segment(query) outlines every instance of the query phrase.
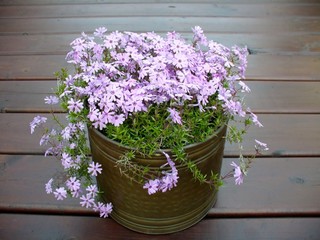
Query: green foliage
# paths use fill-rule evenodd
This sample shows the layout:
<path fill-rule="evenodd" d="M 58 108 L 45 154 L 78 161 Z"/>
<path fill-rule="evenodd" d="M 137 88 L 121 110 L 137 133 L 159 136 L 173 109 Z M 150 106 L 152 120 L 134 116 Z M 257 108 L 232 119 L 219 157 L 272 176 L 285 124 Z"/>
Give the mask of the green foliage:
<path fill-rule="evenodd" d="M 144 154 L 149 155 L 160 149 L 170 149 L 174 146 L 178 146 L 182 149 L 185 145 L 204 141 L 216 131 L 221 125 L 226 123 L 226 117 L 211 111 L 205 111 L 201 112 L 198 108 L 190 107 L 182 113 L 183 125 L 175 124 L 168 124 L 167 118 L 169 117 L 169 113 L 167 111 L 167 105 L 164 104 L 159 106 L 150 106 L 148 112 L 140 112 L 127 119 L 124 123 L 117 127 L 109 123 L 103 133 L 109 138 L 119 142 L 124 145 L 131 147 Z"/>
<path fill-rule="evenodd" d="M 132 161 L 135 157 L 135 151 L 127 151 L 117 162 L 117 166 L 119 169 L 121 174 L 127 177 L 129 180 L 137 182 L 142 184 L 147 178 L 149 172 L 149 168 L 145 166 L 142 166 L 137 164 Z"/>
<path fill-rule="evenodd" d="M 148 168 L 139 165 L 133 161 L 136 153 L 144 155 L 150 156 L 159 150 L 172 149 L 175 161 L 179 162 L 187 166 L 195 179 L 201 183 L 207 183 L 216 188 L 222 185 L 222 181 L 219 175 L 211 173 L 210 177 L 202 173 L 197 167 L 195 163 L 187 158 L 184 148 L 187 145 L 204 141 L 211 136 L 218 128 L 227 123 L 229 119 L 235 120 L 223 111 L 222 106 L 217 100 L 214 94 L 209 100 L 211 106 L 217 106 L 218 109 L 214 108 L 203 111 L 191 104 L 178 107 L 177 109 L 181 109 L 180 113 L 183 124 L 175 124 L 167 120 L 169 117 L 168 107 L 172 107 L 169 103 L 148 105 L 148 111 L 135 113 L 125 120 L 123 124 L 116 126 L 109 124 L 103 130 L 103 134 L 109 138 L 133 149 L 133 150 L 125 153 L 122 158 L 118 160 L 117 164 L 122 174 L 132 181 L 142 183 L 147 179 L 154 178 L 157 176 L 150 176 Z M 91 122 L 87 120 L 88 109 L 84 108 L 80 113 L 69 112 L 67 107 L 68 98 L 60 97 L 62 108 L 68 112 L 68 120 L 70 123 L 85 122 L 90 126 Z M 229 125 L 227 139 L 231 143 L 239 143 L 243 141 L 242 137 L 246 132 L 246 128 L 252 124 L 252 120 L 248 117 L 244 122 L 244 129 Z M 57 97 L 64 93 L 66 88 L 65 81 L 68 76 L 67 69 L 63 69 L 58 73 L 56 73 L 57 78 L 60 79 L 56 92 Z M 86 140 L 86 136 L 84 134 L 77 142 L 79 153 L 74 153 L 72 149 L 66 149 L 73 155 L 78 155 L 90 153 Z M 85 175 L 87 170 L 88 164 L 86 160 L 83 165 L 78 171 L 79 175 Z M 84 82 L 83 81 L 73 82 L 74 86 L 81 86 Z"/>

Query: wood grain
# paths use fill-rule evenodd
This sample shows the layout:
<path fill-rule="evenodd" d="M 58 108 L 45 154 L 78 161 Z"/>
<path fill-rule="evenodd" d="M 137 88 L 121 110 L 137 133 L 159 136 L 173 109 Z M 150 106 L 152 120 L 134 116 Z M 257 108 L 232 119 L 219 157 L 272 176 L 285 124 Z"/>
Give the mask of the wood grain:
<path fill-rule="evenodd" d="M 133 232 L 119 225 L 111 219 L 103 219 L 88 217 L 66 216 L 33 215 L 11 214 L 2 214 L 0 217 L 0 234 L 3 240 L 18 239 L 22 236 L 26 239 L 90 239 L 95 240 L 108 238 L 109 239 L 131 239 L 135 240 L 152 239 L 156 240 L 167 239 L 175 240 L 196 239 L 203 240 L 210 239 L 214 240 L 227 239 L 225 240 L 240 239 L 252 240 L 261 239 L 288 239 L 293 240 L 310 239 L 316 239 L 320 235 L 318 218 L 294 218 L 289 221 L 285 218 L 260 218 L 244 219 L 240 218 L 232 219 L 205 219 L 198 224 L 184 231 L 169 235 L 150 236 Z"/>
<path fill-rule="evenodd" d="M 318 17 L 303 17 L 295 16 L 290 18 L 286 17 L 272 18 L 255 18 L 245 17 L 241 18 L 217 17 L 157 17 L 130 17 L 126 16 L 121 18 L 115 17 L 104 17 L 85 18 L 81 17 L 73 18 L 42 18 L 32 19 L 28 18 L 24 19 L 0 19 L 0 29 L 1 35 L 12 34 L 52 34 L 73 33 L 90 32 L 99 27 L 105 26 L 111 31 L 119 30 L 120 31 L 132 31 L 137 32 L 154 31 L 158 32 L 177 31 L 178 28 L 180 32 L 190 32 L 192 27 L 198 25 L 202 27 L 205 32 L 218 32 L 229 33 L 233 32 L 252 33 L 270 33 L 275 34 L 285 32 L 320 32 L 320 21 Z"/>
<path fill-rule="evenodd" d="M 62 4 L 60 5 L 69 4 L 92 4 L 115 3 L 120 3 L 124 4 L 133 3 L 157 3 L 160 1 L 158 0 L 102 0 L 43 0 L 40 2 L 37 0 L 28 0 L 28 5 L 49 5 Z M 281 4 L 282 3 L 293 3 L 297 4 L 306 3 L 318 3 L 318 0 L 276 0 L 278 1 L 272 0 L 237 0 L 236 3 L 241 3 L 245 4 L 252 3 L 256 4 L 259 3 L 272 3 L 276 2 Z M 235 0 L 201 0 L 196 2 L 193 0 L 184 0 L 183 3 L 192 3 L 196 4 L 201 3 L 235 3 Z M 2 0 L 0 5 L 26 5 L 25 0 Z M 178 0 L 162 0 L 161 3 L 176 3 Z"/>
<path fill-rule="evenodd" d="M 224 3 L 201 3 L 196 4 L 192 3 L 158 3 L 146 2 L 144 3 L 136 3 L 120 4 L 116 3 L 86 4 L 43 5 L 25 6 L 0 6 L 0 18 L 6 18 L 10 19 L 19 18 L 47 18 L 84 17 L 100 17 L 149 16 L 160 16 L 167 17 L 171 16 L 178 17 L 225 17 L 223 16 L 232 17 L 277 17 L 285 15 L 288 16 L 304 16 L 309 17 L 314 16 L 318 16 L 320 12 L 320 6 L 313 4 L 297 4 L 287 3 L 283 4 L 273 3 L 250 4 Z"/>

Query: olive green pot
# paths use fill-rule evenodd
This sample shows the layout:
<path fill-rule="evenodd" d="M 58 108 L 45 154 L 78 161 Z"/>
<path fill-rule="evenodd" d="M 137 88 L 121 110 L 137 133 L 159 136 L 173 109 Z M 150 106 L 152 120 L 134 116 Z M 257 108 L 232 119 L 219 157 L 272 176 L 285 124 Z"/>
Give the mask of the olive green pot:
<path fill-rule="evenodd" d="M 127 151 L 131 149 L 107 138 L 101 133 L 93 128 L 89 128 L 89 132 L 90 142 L 93 160 L 102 164 L 103 172 L 97 178 L 98 187 L 103 191 L 102 199 L 106 202 L 112 202 L 113 206 L 112 218 L 123 226 L 135 231 L 150 234 L 164 234 L 171 233 L 183 230 L 195 224 L 201 220 L 215 204 L 217 191 L 207 184 L 201 184 L 195 180 L 187 167 L 176 163 L 179 177 L 177 186 L 171 190 L 164 193 L 160 192 L 150 195 L 142 185 L 134 181 L 130 181 L 126 176 L 122 175 L 115 165 L 117 160 Z M 196 164 L 203 174 L 220 173 L 222 162 L 225 140 L 226 126 L 222 126 L 214 135 L 204 142 L 190 145 L 184 148 L 189 158 Z M 149 158 L 140 156 L 136 156 L 134 160 L 138 163 L 149 167 L 151 171 L 155 171 L 167 162 L 166 157 L 161 152 Z M 169 149 L 167 153 L 171 154 Z"/>

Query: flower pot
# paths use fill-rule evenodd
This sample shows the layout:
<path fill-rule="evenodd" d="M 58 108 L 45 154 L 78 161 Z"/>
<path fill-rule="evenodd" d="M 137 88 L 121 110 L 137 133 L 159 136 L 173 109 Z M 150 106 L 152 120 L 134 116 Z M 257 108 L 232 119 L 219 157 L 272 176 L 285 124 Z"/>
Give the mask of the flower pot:
<path fill-rule="evenodd" d="M 175 232 L 185 229 L 197 223 L 207 214 L 211 207 L 215 204 L 217 191 L 207 184 L 201 184 L 194 179 L 190 171 L 187 167 L 176 162 L 176 166 L 179 176 L 177 187 L 164 193 L 158 192 L 150 196 L 147 190 L 142 188 L 142 184 L 130 180 L 119 171 L 115 166 L 117 161 L 129 148 L 107 138 L 101 133 L 95 129 L 89 127 L 89 132 L 90 142 L 93 160 L 100 163 L 103 169 L 103 173 L 97 176 L 97 181 L 98 185 L 103 192 L 102 198 L 106 202 L 112 202 L 113 206 L 112 218 L 123 226 L 135 231 L 150 234 L 163 234 Z M 215 134 L 204 142 L 190 145 L 184 148 L 189 158 L 196 164 L 203 174 L 220 173 L 222 162 L 224 148 L 226 129 L 226 125 L 215 131 Z M 161 152 L 149 158 L 140 156 L 136 156 L 134 160 L 138 163 L 149 167 L 151 171 L 156 171 L 161 166 L 167 162 L 166 157 Z M 171 154 L 169 149 L 167 153 Z"/>

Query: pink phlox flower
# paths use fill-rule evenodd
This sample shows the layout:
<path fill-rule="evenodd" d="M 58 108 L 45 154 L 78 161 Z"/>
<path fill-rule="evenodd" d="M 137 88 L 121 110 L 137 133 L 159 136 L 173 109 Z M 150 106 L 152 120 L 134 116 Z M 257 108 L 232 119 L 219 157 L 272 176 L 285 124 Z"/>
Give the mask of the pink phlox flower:
<path fill-rule="evenodd" d="M 238 59 L 238 67 L 239 73 L 240 78 L 244 78 L 245 72 L 247 65 L 247 57 L 249 53 L 247 47 L 232 46 L 232 52 L 234 56 L 235 59 Z"/>
<path fill-rule="evenodd" d="M 134 56 L 138 54 L 138 48 L 134 46 L 126 46 L 125 48 L 125 52 L 132 58 L 134 59 L 133 55 Z"/>
<path fill-rule="evenodd" d="M 93 208 L 93 209 L 95 212 L 100 211 L 101 207 L 105 206 L 104 205 L 104 203 L 100 202 L 96 202 L 98 203 L 94 203 Z"/>
<path fill-rule="evenodd" d="M 232 96 L 231 91 L 229 90 L 224 89 L 226 88 L 219 88 L 219 92 L 218 99 L 221 100 L 225 101 L 225 102 L 229 100 Z"/>
<path fill-rule="evenodd" d="M 57 188 L 56 191 L 53 192 L 55 197 L 56 197 L 57 200 L 62 200 L 66 198 L 67 196 L 67 192 L 64 187 L 59 187 L 61 188 Z"/>
<path fill-rule="evenodd" d="M 235 184 L 237 185 L 241 185 L 239 184 L 243 183 L 243 178 L 244 176 L 242 171 L 241 170 L 240 166 L 239 166 L 234 162 L 232 162 L 231 165 L 232 166 L 234 167 L 234 172 Z"/>
<path fill-rule="evenodd" d="M 110 84 L 107 89 L 107 94 L 104 96 L 106 96 L 108 101 L 111 102 L 116 102 L 119 98 L 120 100 L 123 94 L 122 89 L 118 83 L 112 83 L 114 84 Z"/>
<path fill-rule="evenodd" d="M 87 44 L 94 40 L 94 37 L 88 35 L 84 32 L 82 32 L 81 35 L 84 40 L 86 40 L 86 42 Z"/>
<path fill-rule="evenodd" d="M 86 190 L 88 193 L 89 194 L 90 194 L 92 198 L 96 197 L 98 193 L 98 190 L 97 185 L 91 185 L 87 187 Z"/>
<path fill-rule="evenodd" d="M 185 54 L 179 53 L 178 53 L 174 55 L 174 58 L 172 62 L 176 67 L 180 68 L 184 68 L 188 67 L 188 58 Z"/>
<path fill-rule="evenodd" d="M 59 155 L 61 149 L 56 147 L 52 147 L 48 148 L 45 152 L 44 156 L 46 157 L 51 155 L 54 156 Z"/>
<path fill-rule="evenodd" d="M 170 190 L 177 185 L 178 179 L 178 172 L 175 166 L 174 160 L 173 162 L 170 157 L 166 152 L 162 151 L 162 152 L 165 156 L 168 162 L 160 167 L 163 168 L 168 165 L 170 166 L 171 170 L 169 171 L 163 171 L 164 176 L 162 178 L 153 180 L 148 180 L 150 181 L 146 183 L 144 188 L 147 188 L 149 194 L 153 194 L 158 191 L 166 192 L 166 191 Z"/>
<path fill-rule="evenodd" d="M 71 191 L 71 196 L 74 198 L 79 198 L 80 194 L 82 193 L 81 189 L 79 189 L 75 191 Z"/>
<path fill-rule="evenodd" d="M 122 124 L 125 120 L 125 118 L 124 114 L 117 114 L 119 115 L 114 115 L 111 121 L 110 121 L 114 126 L 118 126 Z"/>
<path fill-rule="evenodd" d="M 68 95 L 72 93 L 72 91 L 67 89 L 65 89 L 63 93 L 59 95 L 59 98 L 62 98 L 68 96 L 66 97 L 70 97 Z"/>
<path fill-rule="evenodd" d="M 83 156 L 79 155 L 76 155 L 72 160 L 71 166 L 69 166 L 76 170 L 80 169 L 81 161 L 81 157 Z M 71 149 L 71 146 L 70 147 Z"/>
<path fill-rule="evenodd" d="M 52 185 L 53 181 L 52 177 L 45 185 L 46 193 L 49 194 L 53 192 Z"/>
<path fill-rule="evenodd" d="M 209 101 L 209 95 L 208 95 L 204 92 L 202 93 L 198 95 L 197 94 L 197 99 L 198 105 L 200 109 L 201 112 L 205 110 L 204 109 L 203 106 L 207 105 L 207 104 Z"/>
<path fill-rule="evenodd" d="M 117 63 L 122 66 L 127 66 L 129 64 L 130 60 L 130 55 L 127 53 L 116 53 L 114 57 L 116 60 L 117 58 Z"/>
<path fill-rule="evenodd" d="M 94 56 L 91 58 L 97 62 L 93 62 L 91 66 L 91 71 L 88 72 L 92 74 L 98 73 L 99 70 L 103 70 L 103 68 L 104 64 L 100 62 L 103 58 L 103 53 L 104 49 L 99 44 L 95 44 L 95 46 L 93 48 Z"/>
<path fill-rule="evenodd" d="M 85 42 L 85 40 L 81 37 L 79 37 L 77 38 L 70 43 L 71 46 L 82 46 Z"/>
<path fill-rule="evenodd" d="M 105 37 L 104 42 L 104 46 L 107 48 L 112 49 L 116 47 L 118 43 L 119 39 L 115 34 L 116 33 L 111 33 L 111 34 Z"/>
<path fill-rule="evenodd" d="M 49 134 L 45 134 L 41 137 L 40 142 L 40 146 L 47 145 L 50 140 L 50 135 Z"/>
<path fill-rule="evenodd" d="M 93 162 L 92 161 L 89 165 L 88 169 L 88 173 L 92 175 L 93 176 L 98 176 L 96 175 L 101 174 L 102 170 L 101 166 L 102 166 L 101 164 Z"/>
<path fill-rule="evenodd" d="M 257 115 L 253 114 L 255 113 L 250 112 L 250 114 L 251 119 L 255 125 L 259 127 L 263 127 L 263 126 L 259 120 L 258 119 Z M 250 109 L 248 110 L 250 111 Z"/>
<path fill-rule="evenodd" d="M 217 78 L 213 79 L 206 83 L 202 84 L 202 88 L 200 92 L 203 94 L 210 96 L 216 93 L 219 87 L 219 79 L 215 79 Z"/>
<path fill-rule="evenodd" d="M 163 151 L 162 152 L 165 156 L 167 160 L 167 163 L 170 166 L 171 170 L 170 172 L 166 171 L 162 172 L 164 173 L 164 176 L 161 178 L 160 183 L 159 190 L 161 190 L 163 192 L 170 190 L 177 185 L 178 179 L 179 178 L 177 169 L 176 169 L 174 161 L 172 161 L 172 160 L 168 153 L 167 153 Z M 162 166 L 160 167 L 164 167 L 166 164 Z"/>
<path fill-rule="evenodd" d="M 99 116 L 98 118 L 99 114 L 99 111 L 96 107 L 95 109 L 91 108 L 90 109 L 90 110 L 88 114 L 88 117 L 91 122 L 93 122 L 97 120 L 98 120 Z"/>
<path fill-rule="evenodd" d="M 172 120 L 174 123 L 178 123 L 178 124 L 182 125 L 182 120 L 180 115 L 178 111 L 172 108 L 169 108 L 167 109 L 170 114 L 169 116 Z"/>
<path fill-rule="evenodd" d="M 152 63 L 154 67 L 155 70 L 159 70 L 160 71 L 165 69 L 167 65 L 167 59 L 163 56 L 157 56 L 154 58 L 153 59 L 154 62 Z"/>
<path fill-rule="evenodd" d="M 129 112 L 138 112 L 144 110 L 146 110 L 145 107 L 144 103 L 143 103 L 141 98 L 137 97 L 134 97 L 134 98 L 127 101 L 126 106 L 126 110 Z"/>
<path fill-rule="evenodd" d="M 143 189 L 147 189 L 148 190 L 148 194 L 151 195 L 155 193 L 159 190 L 160 182 L 160 180 L 158 179 L 154 179 L 156 180 L 149 180 L 148 183 L 147 181 L 143 187 Z"/>
<path fill-rule="evenodd" d="M 166 175 L 161 178 L 160 190 L 163 192 L 165 192 L 172 189 L 172 188 L 177 186 L 178 178 L 178 173 L 176 169 L 175 168 L 171 171 L 173 172 L 167 172 L 164 174 Z"/>
<path fill-rule="evenodd" d="M 161 153 L 165 155 L 167 162 L 167 163 L 162 166 L 161 167 L 161 168 L 166 166 L 168 163 L 171 168 L 175 168 L 175 165 L 174 160 L 173 162 L 169 154 L 164 151 L 160 151 L 163 152 Z"/>
<path fill-rule="evenodd" d="M 84 40 L 82 39 L 76 42 L 76 40 L 73 42 L 76 44 L 73 44 L 72 49 L 75 51 L 72 51 L 73 55 L 72 54 L 73 57 L 78 55 L 81 56 L 82 56 L 85 49 L 86 48 L 86 44 Z M 75 58 L 70 58 L 72 59 L 67 58 L 70 60 L 75 60 Z M 73 43 L 72 41 L 71 45 Z"/>
<path fill-rule="evenodd" d="M 103 37 L 106 32 L 107 32 L 107 28 L 103 27 L 101 27 L 97 28 L 94 32 L 94 35 L 99 37 Z"/>
<path fill-rule="evenodd" d="M 76 125 L 77 128 L 81 131 L 85 130 L 86 126 L 83 122 L 78 122 Z"/>
<path fill-rule="evenodd" d="M 248 94 L 251 90 L 243 81 L 239 81 L 239 84 L 241 87 L 242 92 L 247 92 Z"/>
<path fill-rule="evenodd" d="M 76 133 L 76 132 L 78 129 L 78 125 L 77 124 L 69 123 L 68 126 L 70 130 L 71 135 L 72 134 Z"/>
<path fill-rule="evenodd" d="M 77 146 L 77 144 L 75 143 L 70 143 L 69 146 L 70 149 L 75 149 Z"/>
<path fill-rule="evenodd" d="M 66 181 L 66 185 L 71 192 L 77 192 L 80 188 L 80 180 L 76 179 L 76 177 L 71 177 Z"/>
<path fill-rule="evenodd" d="M 103 96 L 103 97 L 98 100 L 98 106 L 100 110 L 102 110 L 103 113 L 107 113 L 114 112 L 118 110 L 118 108 L 122 107 L 123 102 L 124 104 L 123 98 L 125 97 L 121 94 L 119 94 L 119 98 L 117 98 L 111 99 L 111 96 L 108 95 L 111 93 L 108 93 Z M 96 106 L 92 107 L 95 108 Z M 97 94 L 99 94 L 98 92 Z"/>
<path fill-rule="evenodd" d="M 95 128 L 99 128 L 101 130 L 105 127 L 107 123 L 111 123 L 113 120 L 114 114 L 115 113 L 110 111 L 104 110 L 106 111 L 100 112 L 98 110 L 97 114 L 93 112 L 91 113 L 96 114 L 97 119 L 93 118 L 91 115 L 92 119 L 95 119 L 92 124 Z"/>
<path fill-rule="evenodd" d="M 68 107 L 69 111 L 76 113 L 82 112 L 81 111 L 83 108 L 83 102 L 82 102 L 79 100 L 75 101 L 72 97 L 68 102 Z"/>
<path fill-rule="evenodd" d="M 211 64 L 211 63 L 206 62 L 204 63 L 203 63 L 201 67 L 201 71 L 206 72 L 204 73 L 209 73 L 213 74 L 217 72 L 217 66 L 216 68 L 215 64 Z"/>
<path fill-rule="evenodd" d="M 183 53 L 189 47 L 185 44 L 184 39 L 180 38 L 176 38 L 171 40 L 170 39 L 167 43 L 167 46 L 171 49 L 174 54 L 181 53 Z M 171 53 L 171 51 L 167 51 L 167 55 L 166 56 L 167 60 L 170 60 L 170 57 L 168 57 L 168 53 Z"/>
<path fill-rule="evenodd" d="M 255 145 L 255 147 L 257 151 L 262 151 L 260 150 L 264 151 L 268 151 L 269 149 L 266 143 L 261 142 L 255 139 L 255 143 L 256 141 L 257 145 Z"/>
<path fill-rule="evenodd" d="M 224 67 L 228 68 L 232 68 L 234 65 L 234 63 L 228 59 L 226 58 L 225 57 Z"/>
<path fill-rule="evenodd" d="M 192 28 L 192 30 L 194 34 L 194 41 L 197 42 L 202 43 L 200 44 L 206 45 L 207 43 L 207 38 L 205 36 L 203 31 L 200 26 L 194 26 L 196 27 Z"/>
<path fill-rule="evenodd" d="M 99 62 L 97 61 L 95 61 L 91 63 L 91 65 L 86 68 L 87 72 L 92 75 L 93 75 L 102 69 L 103 65 Z M 79 90 L 82 92 L 86 92 L 82 90 L 81 89 L 83 88 L 77 88 L 80 89 L 77 91 L 80 92 Z M 96 53 L 95 55 L 96 57 L 94 58 L 98 58 L 99 56 L 98 57 Z"/>
<path fill-rule="evenodd" d="M 72 130 L 74 129 L 70 128 L 70 126 L 66 126 L 61 132 L 61 135 L 64 140 L 70 140 L 72 138 L 73 132 Z"/>
<path fill-rule="evenodd" d="M 79 198 L 83 201 L 80 201 L 80 205 L 83 207 L 89 208 L 93 206 L 94 204 L 94 198 L 91 198 L 93 197 L 89 194 L 85 194 L 87 195 L 83 195 Z"/>
<path fill-rule="evenodd" d="M 235 101 L 231 100 L 231 101 L 224 102 L 226 103 L 224 104 L 228 111 L 233 115 L 238 115 L 242 117 L 245 117 L 246 114 L 242 107 L 241 103 L 239 101 Z"/>
<path fill-rule="evenodd" d="M 46 96 L 44 99 L 46 104 L 54 105 L 58 103 L 59 103 L 59 98 L 55 96 Z"/>
<path fill-rule="evenodd" d="M 72 160 L 71 156 L 67 153 L 63 152 L 65 153 L 62 153 L 62 157 L 61 160 L 62 164 L 65 169 L 69 169 L 71 166 L 73 161 Z"/>
<path fill-rule="evenodd" d="M 66 87 L 67 85 L 69 87 L 74 85 L 75 79 L 72 75 L 68 75 L 65 80 Z"/>
<path fill-rule="evenodd" d="M 33 134 L 35 129 L 43 124 L 47 121 L 47 118 L 46 117 L 36 116 L 37 117 L 33 117 L 35 118 L 30 122 L 31 134 Z"/>
<path fill-rule="evenodd" d="M 57 133 L 55 129 L 52 129 L 50 133 L 46 134 L 43 135 L 40 140 L 40 146 L 45 145 L 47 145 L 54 136 L 56 136 Z"/>
<path fill-rule="evenodd" d="M 113 209 L 113 207 L 112 203 L 106 203 L 108 204 L 101 205 L 100 208 L 100 217 L 106 218 L 107 217 L 110 215 Z"/>
<path fill-rule="evenodd" d="M 101 130 L 105 128 L 106 126 L 106 122 L 105 122 L 101 119 L 99 118 L 94 122 L 91 124 L 97 129 Z"/>

